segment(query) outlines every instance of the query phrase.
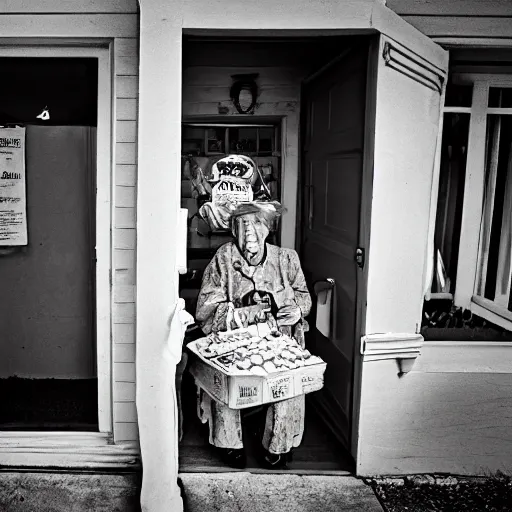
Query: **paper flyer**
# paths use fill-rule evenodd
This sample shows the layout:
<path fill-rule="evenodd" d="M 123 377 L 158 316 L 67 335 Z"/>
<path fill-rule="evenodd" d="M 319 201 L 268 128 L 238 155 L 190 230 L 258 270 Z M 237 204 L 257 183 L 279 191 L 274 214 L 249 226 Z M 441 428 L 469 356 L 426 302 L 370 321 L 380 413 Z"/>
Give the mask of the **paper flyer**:
<path fill-rule="evenodd" d="M 0 128 L 0 246 L 23 246 L 28 244 L 27 224 L 25 149 L 25 128 Z"/>

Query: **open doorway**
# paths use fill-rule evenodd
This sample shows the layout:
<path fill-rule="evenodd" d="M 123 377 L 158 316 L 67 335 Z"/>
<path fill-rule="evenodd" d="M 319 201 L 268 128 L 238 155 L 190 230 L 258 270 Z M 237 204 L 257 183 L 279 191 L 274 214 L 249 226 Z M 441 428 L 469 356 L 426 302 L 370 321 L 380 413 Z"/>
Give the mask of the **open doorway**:
<path fill-rule="evenodd" d="M 18 245 L 5 240 L 0 247 L 0 281 L 3 287 L 0 302 L 0 321 L 2 333 L 0 339 L 0 430 L 52 431 L 65 430 L 98 431 L 98 392 L 96 358 L 95 262 L 96 134 L 98 106 L 98 58 L 2 57 L 0 63 L 0 125 L 7 130 L 14 127 L 22 128 L 25 151 L 25 172 L 27 243 Z"/>
<path fill-rule="evenodd" d="M 327 361 L 324 389 L 307 396 L 304 435 L 301 445 L 294 450 L 293 461 L 288 464 L 288 470 L 297 472 L 352 471 L 353 462 L 348 450 L 349 443 L 352 399 L 353 353 L 360 334 L 356 332 L 357 297 L 355 252 L 358 245 L 361 185 L 363 167 L 366 100 L 366 80 L 369 46 L 367 38 L 348 36 L 291 39 L 185 39 L 183 65 L 183 156 L 182 207 L 189 209 L 188 273 L 180 279 L 180 294 L 186 301 L 188 310 L 194 314 L 203 271 L 219 246 L 230 239 L 229 233 L 216 239 L 215 234 L 197 233 L 196 217 L 197 201 L 189 196 L 190 186 L 185 176 L 191 152 L 196 152 L 195 165 L 212 166 L 212 161 L 233 152 L 230 144 L 231 134 L 240 129 L 251 136 L 247 148 L 233 146 L 239 153 L 260 159 L 258 136 L 265 130 L 272 130 L 270 152 L 271 162 L 263 161 L 257 165 L 261 170 L 270 163 L 271 182 L 275 184 L 275 198 L 282 202 L 286 212 L 272 243 L 296 249 L 299 254 L 314 306 L 308 318 L 311 330 L 306 335 L 306 347 Z M 180 446 L 180 466 L 182 471 L 229 470 L 208 444 L 208 428 L 198 420 L 196 412 L 196 387 L 193 379 L 185 369 L 182 382 L 183 436 Z M 336 280 L 335 300 L 337 307 L 332 335 L 323 336 L 316 328 L 315 283 L 330 277 Z M 230 98 L 232 79 L 240 74 L 255 75 L 259 91 L 253 114 L 239 114 Z M 242 417 L 244 444 L 248 456 L 247 467 L 251 470 L 262 471 L 258 459 L 259 425 L 266 408 L 246 409 Z M 203 335 L 198 328 L 189 332 L 186 342 Z M 200 253 L 193 248 L 198 239 L 205 246 Z M 208 154 L 213 147 L 219 155 Z"/>

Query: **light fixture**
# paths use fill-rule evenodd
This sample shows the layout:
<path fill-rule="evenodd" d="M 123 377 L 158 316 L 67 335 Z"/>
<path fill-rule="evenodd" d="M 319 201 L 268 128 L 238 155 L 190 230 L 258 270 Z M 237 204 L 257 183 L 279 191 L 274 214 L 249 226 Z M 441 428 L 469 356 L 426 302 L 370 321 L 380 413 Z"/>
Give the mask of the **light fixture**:
<path fill-rule="evenodd" d="M 258 74 L 239 74 L 237 75 L 232 75 L 233 83 L 230 90 L 230 96 L 237 111 L 241 114 L 252 114 L 255 110 L 258 93 L 258 88 L 256 81 Z"/>
<path fill-rule="evenodd" d="M 40 114 L 35 117 L 44 121 L 48 121 L 50 118 L 50 116 L 49 111 L 47 106 L 46 105 Z"/>

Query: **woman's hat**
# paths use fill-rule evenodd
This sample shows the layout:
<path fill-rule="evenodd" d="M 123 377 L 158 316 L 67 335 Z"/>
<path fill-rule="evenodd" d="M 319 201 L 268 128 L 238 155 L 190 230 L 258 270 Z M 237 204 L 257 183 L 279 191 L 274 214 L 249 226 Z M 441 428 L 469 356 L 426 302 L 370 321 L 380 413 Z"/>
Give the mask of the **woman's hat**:
<path fill-rule="evenodd" d="M 249 214 L 257 214 L 263 220 L 264 220 L 267 226 L 270 230 L 274 229 L 277 220 L 281 215 L 283 211 L 282 205 L 276 201 L 252 201 L 250 202 L 245 202 L 239 203 L 231 215 L 231 220 L 232 226 L 236 218 Z"/>

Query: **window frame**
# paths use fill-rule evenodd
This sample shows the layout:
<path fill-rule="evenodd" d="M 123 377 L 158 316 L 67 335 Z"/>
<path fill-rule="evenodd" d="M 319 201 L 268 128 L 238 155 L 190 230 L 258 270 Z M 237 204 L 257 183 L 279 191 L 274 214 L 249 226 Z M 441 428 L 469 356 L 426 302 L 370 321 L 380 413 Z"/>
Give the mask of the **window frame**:
<path fill-rule="evenodd" d="M 473 86 L 473 93 L 471 107 L 443 107 L 443 113 L 461 113 L 470 114 L 469 130 L 462 217 L 454 301 L 455 306 L 461 307 L 495 324 L 512 331 L 512 312 L 498 305 L 493 301 L 480 295 L 478 290 L 483 270 L 481 263 L 483 255 L 482 219 L 485 213 L 486 164 L 487 130 L 488 115 L 512 115 L 512 108 L 500 107 L 488 107 L 489 91 L 491 87 L 512 88 L 512 75 L 507 75 L 472 73 L 455 73 L 458 83 Z"/>

